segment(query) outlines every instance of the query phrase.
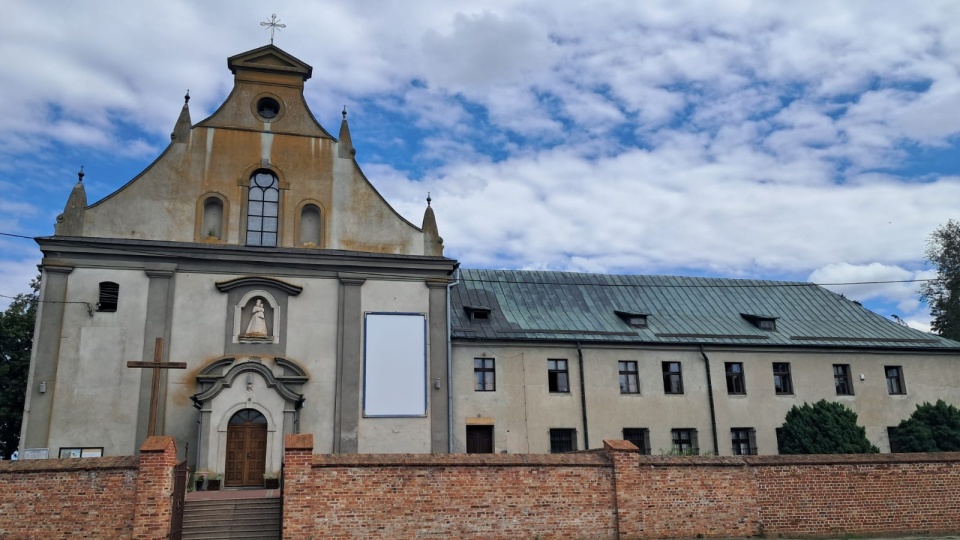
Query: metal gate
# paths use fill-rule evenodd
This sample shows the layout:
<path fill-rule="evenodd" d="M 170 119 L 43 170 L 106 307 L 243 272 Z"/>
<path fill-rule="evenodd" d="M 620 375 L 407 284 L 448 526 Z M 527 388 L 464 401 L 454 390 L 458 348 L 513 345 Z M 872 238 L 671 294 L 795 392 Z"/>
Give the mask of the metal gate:
<path fill-rule="evenodd" d="M 184 500 L 186 489 L 187 479 L 189 471 L 186 460 L 178 463 L 174 470 L 174 489 L 172 495 L 172 511 L 170 532 L 168 536 L 170 540 L 181 540 L 183 524 Z"/>

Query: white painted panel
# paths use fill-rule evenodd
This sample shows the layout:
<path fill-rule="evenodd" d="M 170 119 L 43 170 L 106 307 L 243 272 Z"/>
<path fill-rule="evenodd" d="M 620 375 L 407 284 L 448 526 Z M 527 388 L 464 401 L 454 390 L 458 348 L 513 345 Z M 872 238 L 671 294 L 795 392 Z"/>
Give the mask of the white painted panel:
<path fill-rule="evenodd" d="M 365 316 L 364 403 L 364 416 L 426 416 L 426 317 L 422 314 L 370 313 Z"/>

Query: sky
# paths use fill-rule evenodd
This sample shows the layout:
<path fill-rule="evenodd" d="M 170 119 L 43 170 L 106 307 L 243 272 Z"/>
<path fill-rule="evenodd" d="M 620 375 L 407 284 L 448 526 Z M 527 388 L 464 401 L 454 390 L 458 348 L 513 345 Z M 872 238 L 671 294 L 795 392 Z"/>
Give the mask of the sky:
<path fill-rule="evenodd" d="M 887 317 L 898 316 L 916 328 L 929 329 L 929 308 L 917 298 L 918 281 L 935 275 L 923 257 L 931 231 L 960 213 L 960 2 L 948 1 L 569 1 L 215 1 L 166 0 L 159 2 L 6 0 L 0 46 L 0 176 L 0 234 L 49 236 L 83 165 L 88 202 L 99 200 L 132 179 L 164 150 L 189 88 L 191 117 L 197 123 L 218 108 L 233 85 L 226 58 L 270 43 L 270 32 L 259 24 L 275 13 L 284 27 L 275 34 L 275 44 L 315 68 L 304 92 L 315 117 L 335 135 L 345 105 L 359 165 L 378 190 L 406 219 L 419 224 L 429 191 L 447 254 L 469 267 L 796 280 L 825 284 L 894 281 L 899 283 L 827 286 Z M 0 242 L 0 296 L 26 292 L 41 257 L 35 241 L 2 235 Z"/>

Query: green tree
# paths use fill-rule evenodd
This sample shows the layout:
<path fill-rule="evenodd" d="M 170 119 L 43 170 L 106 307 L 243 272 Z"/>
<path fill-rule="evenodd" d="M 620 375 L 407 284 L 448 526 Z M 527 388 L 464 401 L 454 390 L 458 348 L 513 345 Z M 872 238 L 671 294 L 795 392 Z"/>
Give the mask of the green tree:
<path fill-rule="evenodd" d="M 945 224 L 940 226 L 929 237 L 925 254 L 927 260 L 937 271 L 937 276 L 920 287 L 919 294 L 930 306 L 932 318 L 931 328 L 943 337 L 960 341 L 960 222 L 950 220 Z"/>
<path fill-rule="evenodd" d="M 18 448 L 33 338 L 34 326 L 38 300 L 39 277 L 31 282 L 32 293 L 17 295 L 6 310 L 0 314 L 0 457 L 7 459 Z"/>
<path fill-rule="evenodd" d="M 960 451 L 960 409 L 939 399 L 934 405 L 927 402 L 920 404 L 910 417 L 899 424 L 896 434 L 899 452 L 917 452 Z"/>
<path fill-rule="evenodd" d="M 835 454 L 876 453 L 880 450 L 870 443 L 865 434 L 865 429 L 857 424 L 857 414 L 842 404 L 823 400 L 812 405 L 805 403 L 801 406 L 794 406 L 788 411 L 782 429 L 782 443 L 781 454 Z"/>

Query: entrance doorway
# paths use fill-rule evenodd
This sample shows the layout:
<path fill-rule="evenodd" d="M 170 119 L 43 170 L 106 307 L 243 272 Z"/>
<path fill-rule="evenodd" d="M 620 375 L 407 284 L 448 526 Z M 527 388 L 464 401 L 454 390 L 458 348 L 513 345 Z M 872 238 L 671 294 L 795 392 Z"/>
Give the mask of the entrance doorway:
<path fill-rule="evenodd" d="M 267 420 L 260 412 L 253 409 L 243 409 L 232 416 L 228 423 L 227 434 L 227 450 L 224 487 L 234 487 L 263 486 L 266 460 L 267 426 Z"/>
<path fill-rule="evenodd" d="M 493 425 L 467 425 L 467 453 L 494 453 L 493 436 Z"/>

